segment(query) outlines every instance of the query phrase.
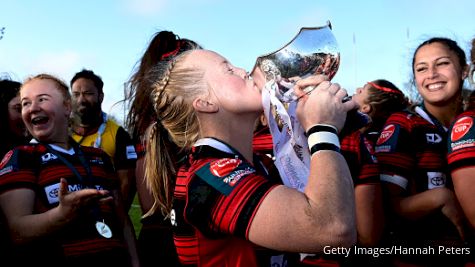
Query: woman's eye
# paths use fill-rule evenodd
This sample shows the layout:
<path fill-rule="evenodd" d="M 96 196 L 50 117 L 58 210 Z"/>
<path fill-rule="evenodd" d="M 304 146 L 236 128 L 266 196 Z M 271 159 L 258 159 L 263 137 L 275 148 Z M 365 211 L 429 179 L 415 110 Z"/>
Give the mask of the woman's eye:
<path fill-rule="evenodd" d="M 416 72 L 422 72 L 426 70 L 428 68 L 424 67 L 419 67 L 421 68 L 416 68 Z"/>

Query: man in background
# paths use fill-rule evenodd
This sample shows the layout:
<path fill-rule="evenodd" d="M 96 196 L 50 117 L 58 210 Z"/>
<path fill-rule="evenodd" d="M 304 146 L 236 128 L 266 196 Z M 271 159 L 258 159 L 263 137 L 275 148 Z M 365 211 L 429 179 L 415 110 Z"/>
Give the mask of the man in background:
<path fill-rule="evenodd" d="M 84 69 L 74 75 L 70 83 L 72 92 L 73 108 L 73 115 L 72 136 L 75 141 L 84 146 L 91 146 L 101 148 L 111 157 L 119 179 L 122 196 L 126 210 L 129 209 L 135 194 L 135 181 L 134 176 L 135 168 L 135 164 L 137 157 L 132 140 L 124 128 L 111 119 L 106 113 L 102 111 L 101 105 L 104 97 L 103 88 L 103 82 L 100 76 L 96 75 L 93 71 Z"/>

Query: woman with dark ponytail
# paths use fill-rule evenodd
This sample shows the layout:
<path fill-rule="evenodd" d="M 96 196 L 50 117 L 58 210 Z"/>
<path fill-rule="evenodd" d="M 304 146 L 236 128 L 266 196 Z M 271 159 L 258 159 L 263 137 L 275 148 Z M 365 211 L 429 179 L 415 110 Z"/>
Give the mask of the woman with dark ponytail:
<path fill-rule="evenodd" d="M 142 227 L 138 237 L 138 249 L 141 260 L 141 264 L 145 267 L 163 264 L 167 266 L 178 266 L 178 261 L 175 248 L 172 237 L 171 224 L 160 212 L 150 212 L 153 202 L 152 194 L 145 182 L 144 164 L 145 148 L 147 142 L 146 133 L 152 122 L 157 122 L 157 118 L 155 114 L 151 100 L 152 86 L 153 82 L 149 77 L 149 72 L 158 62 L 169 60 L 182 52 L 200 46 L 193 41 L 186 39 L 182 39 L 177 35 L 170 31 L 160 31 L 154 35 L 127 84 L 127 99 L 130 103 L 130 108 L 126 122 L 127 127 L 136 145 L 136 149 L 138 158 L 136 165 L 136 187 L 143 217 L 141 221 Z M 177 163 L 182 156 L 177 152 L 170 161 Z M 175 147 L 168 147 L 172 151 L 177 151 Z"/>

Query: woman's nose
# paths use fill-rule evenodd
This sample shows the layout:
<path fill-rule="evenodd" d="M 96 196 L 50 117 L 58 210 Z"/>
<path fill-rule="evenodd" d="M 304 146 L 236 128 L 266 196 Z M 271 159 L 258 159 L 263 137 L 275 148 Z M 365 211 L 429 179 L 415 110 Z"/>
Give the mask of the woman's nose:
<path fill-rule="evenodd" d="M 428 69 L 428 71 L 429 77 L 431 77 L 432 78 L 437 76 L 438 74 L 437 66 L 436 65 L 432 65 L 434 66 L 430 66 Z"/>
<path fill-rule="evenodd" d="M 35 111 L 39 109 L 39 103 L 38 105 L 37 101 L 32 101 L 29 107 L 30 112 L 31 111 Z"/>
<path fill-rule="evenodd" d="M 249 73 L 244 69 L 238 68 L 238 71 L 239 75 L 245 79 L 247 79 L 249 75 Z"/>

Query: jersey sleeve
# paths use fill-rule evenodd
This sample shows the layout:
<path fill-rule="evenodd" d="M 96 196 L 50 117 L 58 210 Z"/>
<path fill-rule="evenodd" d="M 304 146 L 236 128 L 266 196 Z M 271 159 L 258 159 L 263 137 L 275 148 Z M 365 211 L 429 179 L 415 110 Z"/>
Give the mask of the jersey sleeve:
<path fill-rule="evenodd" d="M 135 168 L 135 164 L 137 159 L 137 155 L 134 144 L 129 135 L 123 127 L 119 127 L 117 131 L 116 140 L 116 151 L 114 157 L 114 163 L 117 170 L 124 169 L 130 169 Z"/>
<path fill-rule="evenodd" d="M 268 192 L 277 184 L 272 182 L 265 177 L 257 173 L 253 167 L 243 162 L 239 159 L 231 158 L 224 158 L 211 161 L 199 168 L 195 173 L 194 179 L 190 182 L 188 190 L 188 199 L 185 212 L 187 219 L 202 232 L 210 236 L 226 234 L 236 235 L 247 239 L 250 225 L 257 209 Z"/>
<path fill-rule="evenodd" d="M 405 189 L 407 188 L 411 174 L 414 171 L 416 159 L 415 160 L 414 145 L 411 136 L 411 126 L 410 115 L 403 113 L 396 113 L 390 116 L 382 130 L 375 146 L 375 151 L 379 166 L 381 181 L 393 183 L 400 186 Z"/>
<path fill-rule="evenodd" d="M 342 138 L 341 143 L 341 151 L 349 167 L 353 180 L 354 185 L 379 183 L 379 172 L 373 150 L 372 146 L 366 138 L 358 130 Z"/>
<path fill-rule="evenodd" d="M 361 169 L 359 173 L 358 178 L 355 185 L 368 184 L 376 184 L 380 183 L 380 173 L 379 166 L 377 160 L 375 156 L 374 149 L 371 143 L 365 136 L 361 136 L 360 142 L 361 160 Z"/>
<path fill-rule="evenodd" d="M 448 164 L 450 171 L 453 171 L 462 168 L 473 166 L 475 166 L 475 129 L 474 125 L 475 112 L 465 112 L 456 118 L 451 126 L 449 130 L 448 147 L 448 152 L 447 156 Z"/>
<path fill-rule="evenodd" d="M 7 153 L 2 160 L 0 164 L 0 193 L 11 189 L 22 188 L 37 189 L 36 182 L 35 165 L 37 161 L 34 158 L 31 153 L 20 148 L 15 148 Z"/>

